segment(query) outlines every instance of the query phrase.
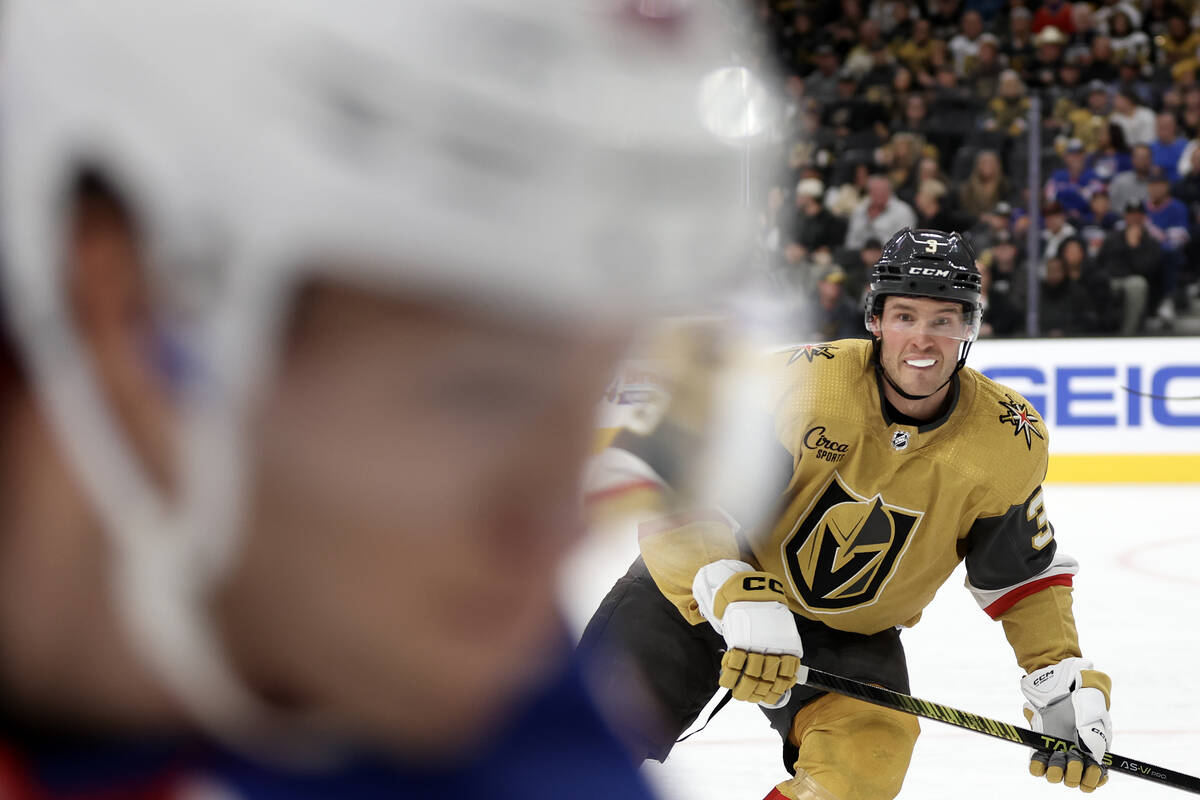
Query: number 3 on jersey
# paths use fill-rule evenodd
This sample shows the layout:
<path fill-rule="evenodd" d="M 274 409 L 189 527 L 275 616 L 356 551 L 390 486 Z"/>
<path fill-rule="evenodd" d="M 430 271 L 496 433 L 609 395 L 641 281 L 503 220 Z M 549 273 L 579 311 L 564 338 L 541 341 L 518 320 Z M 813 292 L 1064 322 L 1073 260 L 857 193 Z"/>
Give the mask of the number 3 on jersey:
<path fill-rule="evenodd" d="M 1031 538 L 1031 544 L 1035 550 L 1041 550 L 1053 540 L 1053 528 L 1048 521 L 1047 515 L 1044 509 L 1043 492 L 1039 489 L 1028 501 L 1026 509 L 1026 519 L 1035 524 L 1038 532 Z"/>

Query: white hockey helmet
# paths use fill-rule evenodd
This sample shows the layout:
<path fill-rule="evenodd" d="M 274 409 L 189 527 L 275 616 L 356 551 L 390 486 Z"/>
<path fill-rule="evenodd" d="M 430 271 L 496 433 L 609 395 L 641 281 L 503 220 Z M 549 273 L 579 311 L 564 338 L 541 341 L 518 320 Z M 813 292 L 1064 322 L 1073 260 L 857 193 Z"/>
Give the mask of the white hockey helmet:
<path fill-rule="evenodd" d="M 730 47 L 712 9 L 702 4 L 497 0 L 106 0 L 6 0 L 3 19 L 0 169 L 6 310 L 64 447 L 101 513 L 113 546 L 120 605 L 138 645 L 200 721 L 219 731 L 244 728 L 256 704 L 231 671 L 202 610 L 204 598 L 235 552 L 245 407 L 269 361 L 291 291 L 320 267 L 342 269 L 340 276 L 431 298 L 535 315 L 626 314 L 665 303 L 680 307 L 722 285 L 745 265 L 746 216 L 739 203 L 738 154 L 701 126 L 696 94 L 703 76 L 726 60 Z M 183 414 L 182 497 L 168 504 L 147 477 L 102 397 L 68 315 L 62 275 L 70 194 L 84 170 L 103 176 L 128 205 L 147 246 L 160 335 L 185 366 L 178 388 Z"/>

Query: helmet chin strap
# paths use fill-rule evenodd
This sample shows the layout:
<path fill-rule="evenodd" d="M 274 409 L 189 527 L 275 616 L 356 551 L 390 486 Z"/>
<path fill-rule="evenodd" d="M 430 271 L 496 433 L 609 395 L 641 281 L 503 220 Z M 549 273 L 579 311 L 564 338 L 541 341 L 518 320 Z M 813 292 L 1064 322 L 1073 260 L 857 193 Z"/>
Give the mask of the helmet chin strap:
<path fill-rule="evenodd" d="M 903 398 L 912 401 L 923 400 L 935 395 L 948 385 L 954 377 L 964 366 L 972 343 L 968 341 L 964 342 L 960 357 L 956 364 L 955 368 L 947 379 L 934 390 L 925 395 L 916 395 L 906 392 L 889 376 L 883 367 L 880 355 L 882 339 L 882 333 L 874 340 L 874 359 L 876 372 Z"/>

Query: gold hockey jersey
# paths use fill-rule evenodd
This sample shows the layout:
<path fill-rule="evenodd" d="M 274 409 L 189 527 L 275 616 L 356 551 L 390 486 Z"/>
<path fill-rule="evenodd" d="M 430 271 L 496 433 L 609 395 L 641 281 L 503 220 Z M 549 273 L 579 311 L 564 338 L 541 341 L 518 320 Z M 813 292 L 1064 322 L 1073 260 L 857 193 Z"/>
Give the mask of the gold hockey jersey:
<path fill-rule="evenodd" d="M 1047 429 L 1025 398 L 967 367 L 954 379 L 949 410 L 939 419 L 915 427 L 888 418 L 869 340 L 844 340 L 793 348 L 777 356 L 774 432 L 791 459 L 792 473 L 771 522 L 739 533 L 731 518 L 717 509 L 668 516 L 641 524 L 639 533 L 642 555 L 659 588 L 694 625 L 702 622 L 690 590 L 697 569 L 720 558 L 739 558 L 783 578 L 793 612 L 837 629 L 866 634 L 914 623 L 962 559 L 967 562 L 967 587 L 990 617 L 1003 620 L 1020 664 L 1030 670 L 1079 652 L 1070 605 L 1070 585 L 1077 564 L 1058 552 L 1040 488 L 1047 466 Z"/>

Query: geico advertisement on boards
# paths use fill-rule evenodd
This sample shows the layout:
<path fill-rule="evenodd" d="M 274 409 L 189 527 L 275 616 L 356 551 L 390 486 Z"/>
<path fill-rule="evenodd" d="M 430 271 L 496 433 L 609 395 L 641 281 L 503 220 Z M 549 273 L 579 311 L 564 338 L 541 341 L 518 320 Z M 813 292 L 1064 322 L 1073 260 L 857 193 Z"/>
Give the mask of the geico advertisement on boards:
<path fill-rule="evenodd" d="M 1200 454 L 1200 337 L 1163 338 L 980 340 L 973 345 L 967 364 L 1026 397 L 1051 432 L 1051 454 Z M 656 413 L 645 413 L 662 401 L 661 385 L 651 364 L 633 359 L 625 364 L 606 391 L 600 412 L 600 427 L 621 426 L 641 427 L 642 417 L 656 418 Z"/>
<path fill-rule="evenodd" d="M 1200 339 L 1193 337 L 1170 338 L 1096 339 L 980 340 L 973 345 L 968 363 L 986 375 L 1022 394 L 1044 419 L 1051 434 L 1051 453 L 1200 453 Z"/>

